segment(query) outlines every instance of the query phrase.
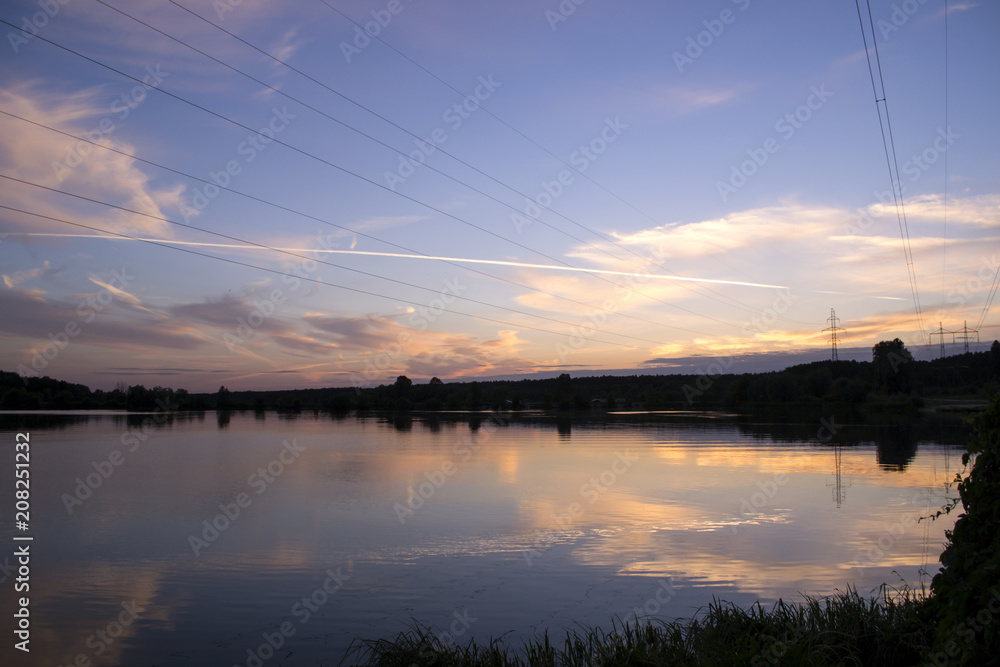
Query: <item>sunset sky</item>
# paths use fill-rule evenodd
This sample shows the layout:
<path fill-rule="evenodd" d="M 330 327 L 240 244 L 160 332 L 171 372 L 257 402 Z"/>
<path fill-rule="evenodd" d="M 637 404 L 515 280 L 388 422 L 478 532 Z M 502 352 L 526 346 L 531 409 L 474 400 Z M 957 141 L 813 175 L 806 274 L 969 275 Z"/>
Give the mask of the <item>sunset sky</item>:
<path fill-rule="evenodd" d="M 206 390 L 374 385 L 404 374 L 418 381 L 546 372 L 592 375 L 611 369 L 691 370 L 731 356 L 788 353 L 800 361 L 828 358 L 831 307 L 840 319 L 842 345 L 859 359 L 878 341 L 899 337 L 922 358 L 937 356 L 937 330 L 979 326 L 980 350 L 998 337 L 997 307 L 984 313 L 1000 264 L 999 4 L 992 2 L 870 1 L 886 103 L 876 104 L 856 3 L 599 1 L 265 0 L 16 0 L 4 3 L 0 71 L 0 368 L 110 388 L 118 381 Z M 894 207 L 879 115 L 888 109 L 907 224 Z M 861 3 L 868 47 L 873 29 Z"/>

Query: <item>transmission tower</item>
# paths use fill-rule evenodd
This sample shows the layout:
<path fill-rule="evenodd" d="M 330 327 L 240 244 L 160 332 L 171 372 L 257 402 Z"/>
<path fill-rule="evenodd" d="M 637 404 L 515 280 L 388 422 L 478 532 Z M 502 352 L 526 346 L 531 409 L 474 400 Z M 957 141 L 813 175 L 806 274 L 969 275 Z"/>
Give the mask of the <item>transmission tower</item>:
<path fill-rule="evenodd" d="M 945 358 L 946 352 L 944 336 L 948 334 L 953 335 L 953 343 L 954 341 L 954 337 L 958 332 L 951 331 L 943 329 L 943 323 L 939 322 L 939 330 L 930 332 L 931 343 L 932 342 L 933 336 L 936 335 L 940 336 L 940 358 Z"/>
<path fill-rule="evenodd" d="M 846 493 L 845 489 L 852 486 L 850 476 L 845 484 L 842 473 L 842 445 L 834 445 L 834 482 L 825 484 L 832 490 L 832 496 L 837 508 L 841 508 L 846 499 Z"/>
<path fill-rule="evenodd" d="M 964 344 L 964 351 L 967 355 L 970 351 L 969 344 L 970 340 L 974 334 L 976 342 L 979 342 L 979 334 L 978 330 L 968 330 L 967 321 L 963 321 L 963 328 L 960 332 L 956 331 L 955 334 L 963 340 Z"/>
<path fill-rule="evenodd" d="M 832 361 L 838 361 L 838 345 L 837 332 L 839 331 L 844 332 L 845 330 L 837 326 L 839 319 L 835 313 L 835 309 L 831 308 L 831 317 L 826 321 L 830 322 L 831 326 L 821 331 L 831 331 Z"/>

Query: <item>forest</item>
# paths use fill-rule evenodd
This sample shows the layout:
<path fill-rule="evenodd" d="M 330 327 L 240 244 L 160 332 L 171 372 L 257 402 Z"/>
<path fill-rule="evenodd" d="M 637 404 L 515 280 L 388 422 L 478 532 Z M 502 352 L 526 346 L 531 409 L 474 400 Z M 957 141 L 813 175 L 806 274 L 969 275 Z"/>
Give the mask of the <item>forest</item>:
<path fill-rule="evenodd" d="M 644 374 L 571 377 L 569 373 L 546 379 L 444 382 L 436 377 L 420 384 L 401 374 L 394 383 L 371 387 L 340 387 L 288 390 L 231 391 L 224 386 L 211 393 L 190 393 L 186 389 L 119 384 L 108 392 L 45 377 L 24 377 L 0 370 L 0 410 L 106 409 L 136 411 L 236 410 L 319 411 L 382 410 L 405 411 L 480 410 L 613 411 L 617 410 L 730 409 L 775 404 L 888 404 L 918 406 L 926 399 L 983 399 L 1000 392 L 1000 342 L 994 341 L 989 351 L 965 353 L 928 361 L 916 361 L 899 338 L 874 345 L 871 362 L 825 360 L 796 365 L 775 372 L 734 374 L 725 372 L 731 361 L 706 357 L 705 371 L 700 374 Z"/>

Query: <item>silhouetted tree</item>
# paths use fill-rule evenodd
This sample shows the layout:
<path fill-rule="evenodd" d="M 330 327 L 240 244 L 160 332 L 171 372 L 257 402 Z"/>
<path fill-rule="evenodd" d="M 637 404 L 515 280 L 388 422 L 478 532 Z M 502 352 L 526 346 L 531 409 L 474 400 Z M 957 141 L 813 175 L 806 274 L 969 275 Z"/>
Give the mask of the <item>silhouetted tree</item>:
<path fill-rule="evenodd" d="M 230 391 L 224 386 L 221 385 L 216 395 L 216 409 L 219 411 L 231 411 L 234 407 L 234 402 Z"/>
<path fill-rule="evenodd" d="M 881 341 L 873 347 L 873 370 L 876 389 L 887 394 L 906 393 L 911 392 L 911 372 L 913 357 L 899 338 L 895 338 L 891 341 Z"/>
<path fill-rule="evenodd" d="M 408 396 L 413 382 L 405 375 L 399 375 L 397 378 L 393 386 L 397 394 L 402 397 Z"/>

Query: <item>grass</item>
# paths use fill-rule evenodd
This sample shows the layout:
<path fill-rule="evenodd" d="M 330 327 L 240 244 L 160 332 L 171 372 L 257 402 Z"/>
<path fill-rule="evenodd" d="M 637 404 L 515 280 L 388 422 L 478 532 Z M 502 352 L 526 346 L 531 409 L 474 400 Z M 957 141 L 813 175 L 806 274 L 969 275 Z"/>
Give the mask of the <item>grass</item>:
<path fill-rule="evenodd" d="M 693 619 L 666 622 L 653 620 L 613 621 L 610 632 L 596 628 L 570 632 L 561 643 L 554 644 L 547 633 L 516 648 L 498 638 L 482 644 L 447 645 L 429 629 L 418 625 L 390 640 L 362 640 L 344 660 L 371 667 L 454 666 L 510 667 L 526 665 L 545 667 L 580 666 L 737 665 L 915 665 L 930 649 L 933 630 L 922 624 L 918 614 L 923 601 L 909 590 L 893 591 L 884 585 L 878 597 L 862 597 L 854 588 L 824 599 L 806 598 L 802 604 L 791 604 L 780 600 L 768 609 L 758 603 L 746 609 L 715 599 L 703 614 Z"/>
<path fill-rule="evenodd" d="M 501 640 L 455 646 L 442 642 L 430 629 L 417 626 L 393 640 L 363 640 L 344 658 L 369 667 L 456 666 L 615 667 L 619 666 L 812 665 L 1000 665 L 1000 625 L 994 621 L 994 599 L 1000 587 L 1000 394 L 992 399 L 987 410 L 975 418 L 975 433 L 963 457 L 963 464 L 973 463 L 970 473 L 959 478 L 958 489 L 964 512 L 958 517 L 941 558 L 942 568 L 927 591 L 897 590 L 883 584 L 878 597 L 861 597 L 854 588 L 823 599 L 807 598 L 799 605 L 780 600 L 768 609 L 758 603 L 746 609 L 716 600 L 692 620 L 613 622 L 610 632 L 596 628 L 571 632 L 556 646 L 546 633 L 515 648 Z"/>

